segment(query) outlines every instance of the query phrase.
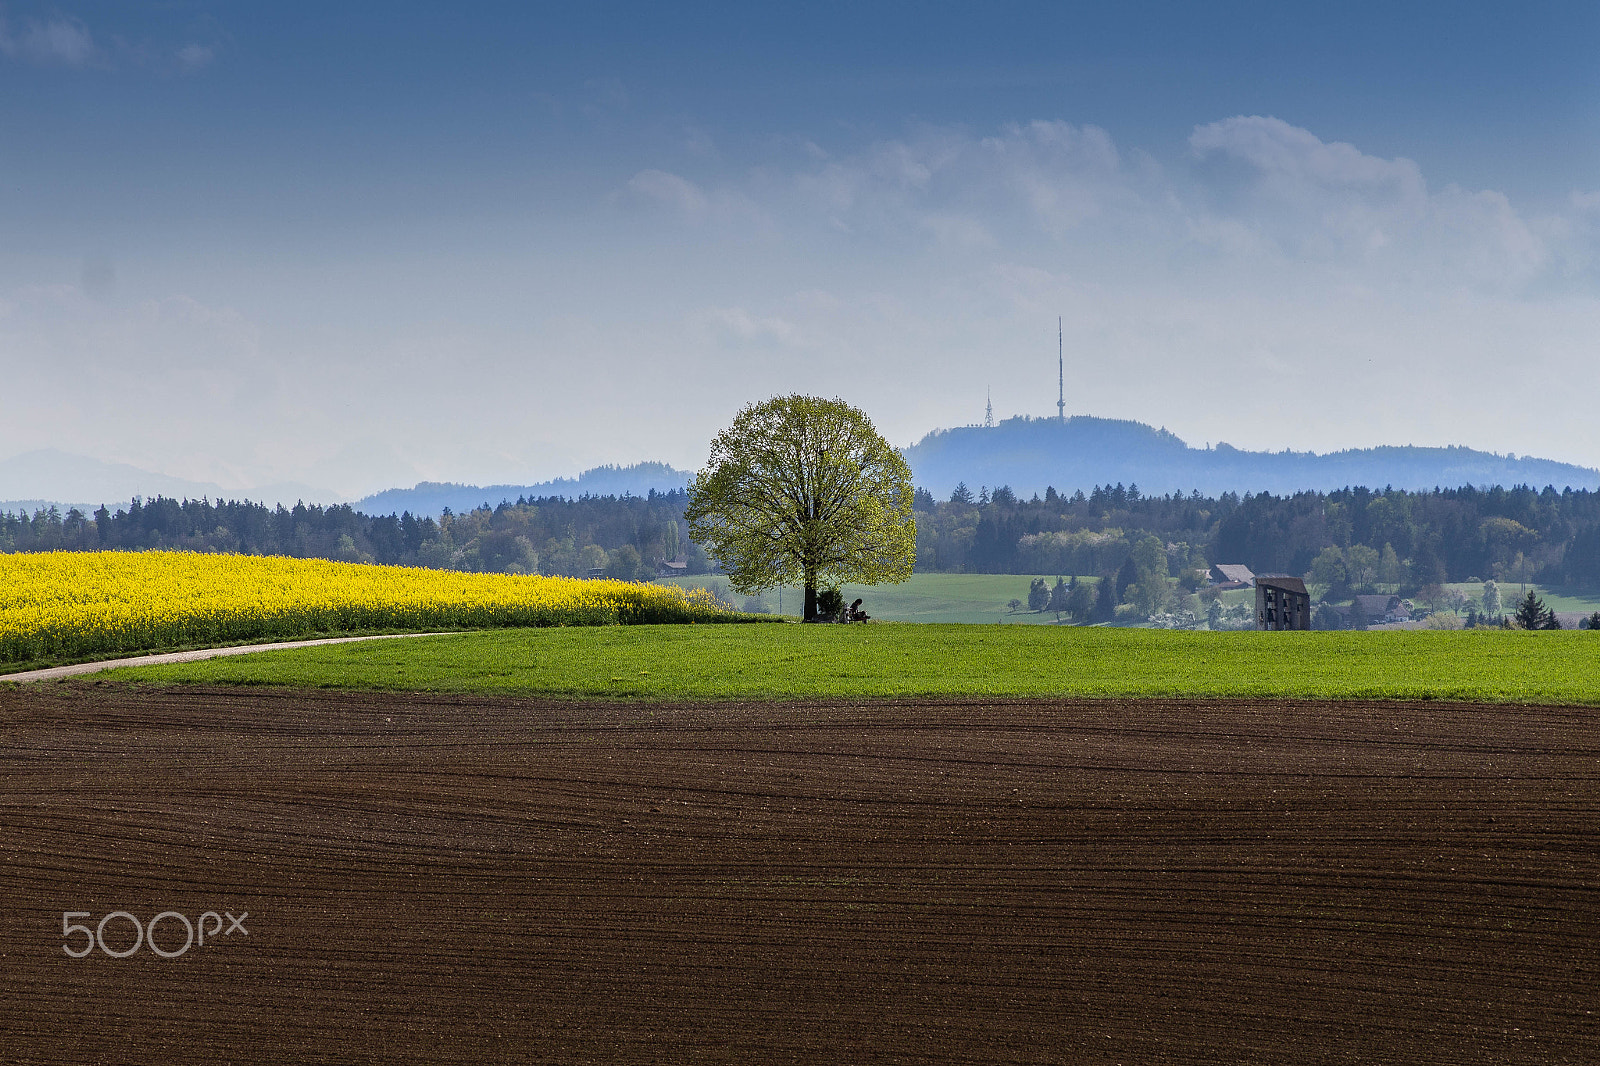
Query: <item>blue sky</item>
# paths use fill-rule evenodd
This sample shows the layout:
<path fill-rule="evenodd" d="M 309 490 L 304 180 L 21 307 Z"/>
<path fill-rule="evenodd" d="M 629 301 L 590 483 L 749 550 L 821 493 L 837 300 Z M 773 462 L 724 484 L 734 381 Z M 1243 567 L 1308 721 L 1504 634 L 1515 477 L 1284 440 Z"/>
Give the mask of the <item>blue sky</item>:
<path fill-rule="evenodd" d="M 980 417 L 987 388 L 1000 415 L 1053 411 L 1056 315 L 1066 317 L 1070 410 L 1163 424 L 1193 442 L 1320 450 L 1385 443 L 1458 443 L 1600 465 L 1597 242 L 1600 238 L 1600 16 L 1592 5 L 1350 4 L 1296 12 L 1287 5 L 808 5 L 800 12 L 745 5 L 345 5 L 209 3 L 10 3 L 0 9 L 0 458 L 46 445 L 245 489 L 292 480 L 351 495 L 413 480 L 532 481 L 607 462 L 660 459 L 691 468 L 740 404 L 784 390 L 838 394 L 864 407 L 894 443 Z M 1301 418 L 1256 418 L 1251 395 L 1302 399 Z"/>

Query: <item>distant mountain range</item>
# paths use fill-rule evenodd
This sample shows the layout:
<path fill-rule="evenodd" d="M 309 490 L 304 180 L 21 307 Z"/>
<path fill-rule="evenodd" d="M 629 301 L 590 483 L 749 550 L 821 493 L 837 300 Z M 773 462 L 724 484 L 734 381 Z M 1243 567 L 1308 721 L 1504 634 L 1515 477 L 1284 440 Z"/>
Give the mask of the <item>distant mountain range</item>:
<path fill-rule="evenodd" d="M 520 498 L 597 496 L 630 494 L 643 497 L 651 491 L 664 492 L 684 489 L 693 473 L 675 469 L 660 462 L 643 462 L 627 466 L 607 465 L 584 471 L 575 478 L 563 478 L 532 484 L 479 486 L 455 483 L 422 482 L 410 489 L 390 489 L 362 499 L 352 505 L 356 510 L 373 515 L 409 512 L 419 516 L 438 516 L 446 506 L 458 514 L 485 505 L 491 507 Z"/>
<path fill-rule="evenodd" d="M 1065 420 L 1019 417 L 991 426 L 933 431 L 904 452 L 918 485 L 943 499 L 962 481 L 977 495 L 981 486 L 1007 485 L 1020 495 L 1042 494 L 1052 485 L 1058 492 L 1089 491 L 1097 484 L 1136 484 L 1146 494 L 1199 491 L 1208 496 L 1224 492 L 1288 494 L 1304 490 L 1328 491 L 1349 486 L 1427 490 L 1443 487 L 1528 484 L 1537 487 L 1600 489 L 1600 470 L 1547 460 L 1483 452 L 1463 447 L 1388 446 L 1328 453 L 1243 451 L 1225 444 L 1195 449 L 1170 432 L 1133 421 L 1077 416 Z"/>
<path fill-rule="evenodd" d="M 0 462 L 0 513 L 27 513 L 55 506 L 64 511 L 75 506 L 88 515 L 103 504 L 113 511 L 126 507 L 135 495 L 148 499 L 161 495 L 174 499 L 251 500 L 272 506 L 304 503 L 328 505 L 344 502 L 338 493 L 298 483 L 282 483 L 244 492 L 229 491 L 214 483 L 193 481 L 156 473 L 127 464 L 109 462 L 53 449 L 38 449 Z M 684 489 L 692 474 L 654 461 L 625 466 L 605 465 L 582 472 L 578 476 L 530 484 L 481 486 L 455 483 L 422 482 L 410 489 L 399 488 L 386 490 L 351 503 L 356 510 L 375 515 L 409 511 L 420 516 L 438 516 L 445 506 L 459 513 L 487 503 L 491 506 L 521 497 L 645 494 Z"/>
<path fill-rule="evenodd" d="M 1063 422 L 1047 418 L 1011 418 L 993 426 L 936 430 L 905 451 L 917 485 L 944 499 L 962 481 L 973 491 L 1005 485 L 1024 497 L 1052 486 L 1064 494 L 1102 484 L 1136 484 L 1144 494 L 1198 491 L 1211 496 L 1225 491 L 1284 494 L 1358 486 L 1412 489 L 1489 485 L 1600 489 L 1600 470 L 1547 460 L 1483 452 L 1463 447 L 1389 446 L 1329 453 L 1244 451 L 1225 444 L 1195 449 L 1170 432 L 1133 421 L 1076 416 Z M 52 449 L 42 449 L 0 461 L 0 513 L 75 506 L 89 513 L 102 504 L 116 511 L 134 496 L 255 500 L 266 504 L 339 503 L 337 493 L 289 482 L 242 493 Z M 655 461 L 624 466 L 604 465 L 571 477 L 527 484 L 477 485 L 431 482 L 381 492 L 353 502 L 355 510 L 375 515 L 405 512 L 436 517 L 446 507 L 461 512 L 522 497 L 636 495 L 684 489 L 693 474 Z"/>
<path fill-rule="evenodd" d="M 213 483 L 193 481 L 153 472 L 129 464 L 110 462 L 54 449 L 38 449 L 0 461 L 0 513 L 34 510 L 55 505 L 65 510 L 75 506 L 87 514 L 103 504 L 113 511 L 126 506 L 135 495 L 148 499 L 159 495 L 177 499 L 248 499 L 273 505 L 280 503 L 291 506 L 298 501 L 335 502 L 338 496 L 327 490 L 296 483 L 273 484 L 245 493 L 231 492 Z"/>

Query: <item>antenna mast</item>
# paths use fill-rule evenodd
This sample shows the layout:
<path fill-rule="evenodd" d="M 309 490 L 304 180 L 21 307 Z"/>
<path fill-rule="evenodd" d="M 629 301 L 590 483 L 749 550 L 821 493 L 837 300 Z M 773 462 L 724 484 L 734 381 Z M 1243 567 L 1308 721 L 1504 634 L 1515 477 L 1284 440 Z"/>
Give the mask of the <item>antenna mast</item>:
<path fill-rule="evenodd" d="M 986 411 L 984 424 L 986 428 L 992 428 L 994 424 L 993 420 L 992 403 L 992 399 L 988 390 L 986 387 Z"/>
<path fill-rule="evenodd" d="M 1062 319 L 1058 315 L 1058 421 L 1065 422 L 1064 406 L 1064 348 L 1062 326 Z"/>

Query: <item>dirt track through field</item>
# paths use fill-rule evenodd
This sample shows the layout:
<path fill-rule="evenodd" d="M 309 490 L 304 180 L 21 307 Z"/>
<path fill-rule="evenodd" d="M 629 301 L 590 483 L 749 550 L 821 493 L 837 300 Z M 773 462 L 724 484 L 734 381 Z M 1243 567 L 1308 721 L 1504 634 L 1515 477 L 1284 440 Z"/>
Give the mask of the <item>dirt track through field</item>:
<path fill-rule="evenodd" d="M 278 651 L 337 644 L 445 635 L 441 633 L 411 633 L 353 636 L 231 646 L 175 652 L 149 654 L 135 657 L 73 664 L 0 674 L 0 682 L 25 683 L 66 679 L 118 668 L 195 662 L 209 659 L 234 656 L 266 651 Z"/>
<path fill-rule="evenodd" d="M 1600 711 L 1578 708 L 1149 701 L 879 702 L 856 706 L 621 707 L 465 698 L 188 688 L 134 690 L 82 683 L 0 691 L 0 1062 L 326 1062 L 1595 1063 L 1600 1056 Z M 246 928 L 178 956 L 66 957 L 61 913 L 120 911 L 145 921 L 160 911 L 249 913 Z M 132 927 L 119 917 L 104 929 L 112 951 L 133 944 Z M 175 952 L 184 932 L 169 918 L 157 942 Z"/>

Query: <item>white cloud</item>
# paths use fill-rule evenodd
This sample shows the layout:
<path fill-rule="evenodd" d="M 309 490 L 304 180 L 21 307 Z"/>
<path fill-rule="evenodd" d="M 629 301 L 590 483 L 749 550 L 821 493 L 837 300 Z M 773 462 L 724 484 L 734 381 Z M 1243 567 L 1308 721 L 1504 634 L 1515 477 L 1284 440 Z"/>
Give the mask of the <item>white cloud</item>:
<path fill-rule="evenodd" d="M 115 287 L 90 300 L 90 284 L 0 291 L 0 456 L 45 444 L 229 485 L 311 479 L 354 494 L 376 487 L 372 479 L 539 480 L 601 463 L 656 458 L 689 467 L 704 461 L 704 444 L 744 402 L 791 390 L 843 396 L 867 409 L 892 441 L 905 444 L 933 427 L 981 420 L 986 386 L 999 413 L 1054 413 L 1057 315 L 1065 317 L 1068 410 L 1161 423 L 1188 439 L 1264 448 L 1455 442 L 1596 464 L 1600 442 L 1591 411 L 1600 373 L 1591 351 L 1600 302 L 1590 265 L 1600 241 L 1600 194 L 1579 194 L 1541 218 L 1499 192 L 1427 181 L 1415 162 L 1372 155 L 1274 119 L 1243 117 L 1204 126 L 1166 146 L 1160 162 L 1091 125 L 1031 121 L 982 131 L 921 125 L 895 137 L 852 144 L 790 140 L 753 161 L 726 144 L 688 163 L 679 139 L 636 161 L 614 196 L 541 239 L 450 258 L 420 240 L 374 283 L 347 249 L 327 252 L 329 269 L 247 285 L 244 271 L 192 280 L 193 258 L 179 257 L 164 276 L 127 250 Z M 1292 416 L 1250 417 L 1247 397 L 1260 390 L 1286 398 Z M 140 301 L 151 290 L 212 295 Z"/>
<path fill-rule="evenodd" d="M 1222 159 L 1244 166 L 1244 176 L 1202 170 L 1202 190 L 1207 196 L 1190 221 L 1191 236 L 1234 254 L 1261 255 L 1274 247 L 1282 258 L 1357 264 L 1374 283 L 1401 280 L 1430 287 L 1448 283 L 1512 288 L 1535 282 L 1554 257 L 1543 236 L 1497 190 L 1470 192 L 1452 184 L 1432 193 L 1415 161 L 1372 156 L 1347 143 L 1322 141 L 1309 131 L 1272 117 L 1240 116 L 1196 128 L 1188 143 L 1202 164 Z M 1561 227 L 1546 228 L 1554 236 Z"/>
<path fill-rule="evenodd" d="M 186 72 L 195 72 L 208 66 L 215 60 L 215 51 L 213 47 L 196 43 L 190 43 L 178 49 L 176 53 L 176 58 L 180 69 Z"/>
<path fill-rule="evenodd" d="M 727 261 L 715 282 L 730 302 L 693 318 L 683 359 L 752 393 L 800 387 L 855 394 L 878 411 L 895 439 L 980 416 L 983 387 L 994 385 L 997 408 L 1045 413 L 1054 399 L 1054 315 L 1067 319 L 1070 401 L 1076 410 L 1163 423 L 1199 441 L 1226 439 L 1242 446 L 1329 449 L 1389 442 L 1464 443 L 1596 463 L 1600 448 L 1577 392 L 1554 397 L 1544 382 L 1594 380 L 1581 328 L 1600 308 L 1589 266 L 1600 238 L 1600 195 L 1578 194 L 1554 216 L 1533 217 L 1501 192 L 1430 183 L 1412 159 L 1379 157 L 1274 118 L 1242 116 L 1198 127 L 1165 167 L 1095 127 L 1059 122 L 1016 123 L 982 136 L 958 127 L 917 127 L 905 135 L 851 148 L 792 146 L 787 180 L 773 167 L 725 181 L 776 221 L 778 260 L 795 262 L 789 293 L 774 290 L 768 255 L 746 258 L 734 240 L 706 245 L 704 255 Z M 1230 404 L 1210 402 L 1220 381 L 1307 398 L 1294 423 L 1241 425 Z M 1490 413 L 1554 403 L 1561 409 L 1535 425 Z M 771 359 L 782 338 L 794 349 L 790 359 Z M 1505 402 L 1484 406 L 1487 380 Z"/>
<path fill-rule="evenodd" d="M 1264 177 L 1285 179 L 1291 185 L 1307 184 L 1330 188 L 1358 188 L 1384 191 L 1401 200 L 1417 204 L 1425 198 L 1425 186 L 1418 165 L 1405 158 L 1388 160 L 1364 154 L 1350 144 L 1341 142 L 1325 143 L 1310 132 L 1273 117 L 1238 116 L 1196 128 L 1188 141 L 1198 155 L 1219 152 L 1251 163 Z"/>
<path fill-rule="evenodd" d="M 738 307 L 709 309 L 690 316 L 689 321 L 708 341 L 731 346 L 775 346 L 793 347 L 801 342 L 800 330 L 794 323 L 778 316 L 758 316 Z"/>
<path fill-rule="evenodd" d="M 984 165 L 1001 185 L 1016 194 L 1053 231 L 1059 235 L 1102 213 L 1113 202 L 1128 202 L 1132 192 L 1130 176 L 1123 172 L 1121 155 L 1105 130 L 1092 126 L 1076 127 L 1068 123 L 1039 121 L 1007 127 L 1001 135 L 983 139 L 979 146 L 988 158 Z"/>
<path fill-rule="evenodd" d="M 905 137 L 874 142 L 849 153 L 815 152 L 792 173 L 793 202 L 781 208 L 771 189 L 751 187 L 750 195 L 765 209 L 787 214 L 791 234 L 816 224 L 878 244 L 922 241 L 929 249 L 1023 251 L 1088 270 L 1144 276 L 1152 269 L 1216 273 L 1218 264 L 1271 278 L 1297 272 L 1327 283 L 1516 289 L 1543 282 L 1558 265 L 1570 273 L 1593 259 L 1573 242 L 1592 243 L 1600 234 L 1600 210 L 1576 193 L 1571 218 L 1529 219 L 1497 190 L 1429 189 L 1419 166 L 1409 159 L 1376 157 L 1273 117 L 1239 116 L 1196 128 L 1188 141 L 1190 160 L 1169 172 L 1143 152 L 1122 150 L 1104 129 L 1051 120 L 1014 124 L 982 137 L 959 128 L 918 127 Z M 655 194 L 689 215 L 703 209 L 697 186 L 667 186 L 663 175 Z"/>
<path fill-rule="evenodd" d="M 12 27 L 0 13 L 0 55 L 41 66 L 111 69 L 141 69 L 161 74 L 190 74 L 210 66 L 217 59 L 219 35 L 210 43 L 195 40 L 181 45 L 174 41 L 112 36 L 108 44 L 97 43 L 86 23 L 75 17 L 58 15 L 47 19 L 27 19 L 19 29 Z"/>
<path fill-rule="evenodd" d="M 1453 265 L 1470 278 L 1489 285 L 1519 285 L 1534 281 L 1551 262 L 1552 254 L 1546 243 L 1520 215 L 1502 192 L 1488 190 L 1472 193 L 1451 184 L 1432 200 L 1430 217 L 1443 259 L 1440 268 Z"/>
<path fill-rule="evenodd" d="M 29 20 L 20 33 L 12 33 L 4 22 L 0 20 L 0 53 L 44 65 L 59 65 L 71 67 L 85 67 L 95 59 L 98 51 L 86 25 L 76 18 L 59 16 L 43 21 Z"/>
<path fill-rule="evenodd" d="M 840 227 L 850 231 L 907 225 L 924 228 L 948 243 L 953 231 L 939 220 L 963 219 L 968 240 L 987 227 L 980 214 L 1005 214 L 1020 207 L 1028 212 L 1031 220 L 1060 235 L 1097 216 L 1138 201 L 1141 176 L 1125 171 L 1121 155 L 1106 132 L 1096 127 L 1043 121 L 1009 126 L 993 136 L 979 137 L 959 128 L 920 127 L 908 138 L 881 141 L 849 156 L 821 156 L 821 164 L 796 174 L 795 185 L 802 200 L 821 210 Z"/>
<path fill-rule="evenodd" d="M 773 222 L 764 209 L 744 190 L 727 185 L 707 189 L 680 175 L 659 169 L 646 169 L 635 174 L 626 185 L 625 198 L 664 210 L 681 221 L 696 225 L 708 223 L 725 231 L 762 236 L 771 230 Z"/>
<path fill-rule="evenodd" d="M 678 175 L 655 169 L 646 169 L 635 174 L 628 183 L 629 190 L 640 197 L 671 209 L 688 220 L 699 221 L 705 217 L 708 207 L 708 199 L 704 191 L 692 182 Z"/>
<path fill-rule="evenodd" d="M 925 216 L 920 223 L 936 236 L 942 244 L 958 248 L 993 247 L 996 243 L 995 238 L 981 221 L 974 218 L 951 214 L 936 213 Z"/>

